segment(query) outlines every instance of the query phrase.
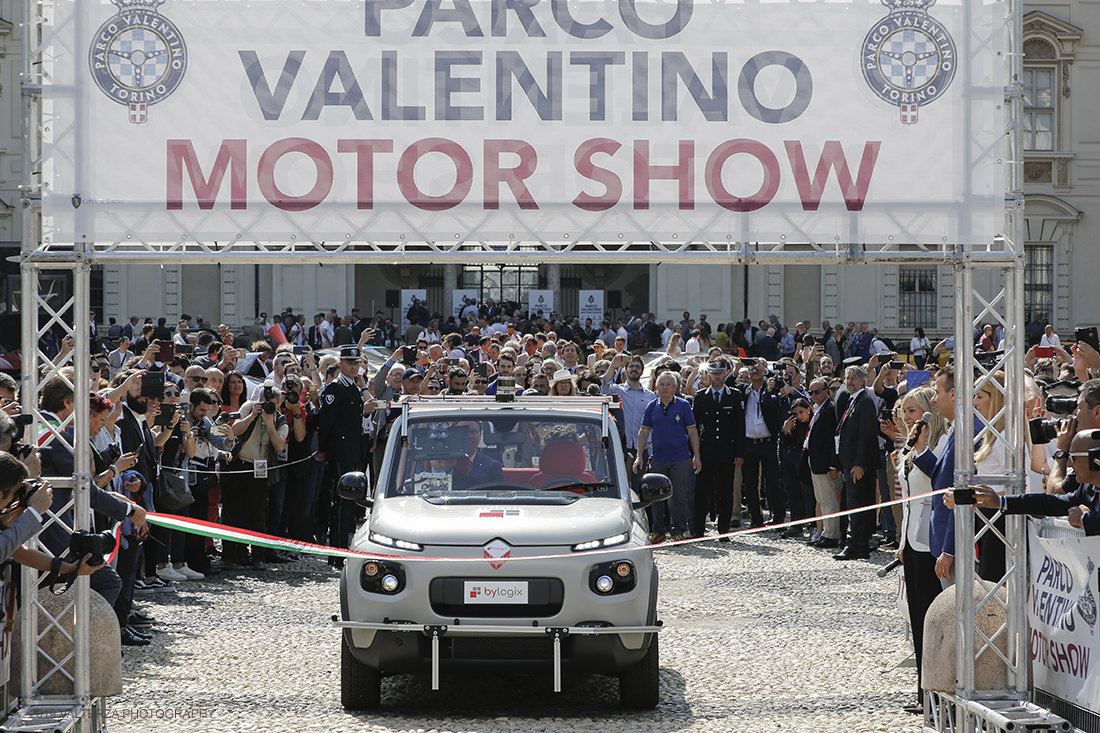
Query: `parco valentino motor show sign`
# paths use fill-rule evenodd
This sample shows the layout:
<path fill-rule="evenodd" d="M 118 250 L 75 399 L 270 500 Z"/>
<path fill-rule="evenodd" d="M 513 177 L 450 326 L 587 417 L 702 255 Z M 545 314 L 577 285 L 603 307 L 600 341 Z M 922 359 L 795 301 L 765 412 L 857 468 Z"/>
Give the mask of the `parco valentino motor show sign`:
<path fill-rule="evenodd" d="M 1003 4 L 978 0 L 864 0 L 849 2 L 721 2 L 693 0 L 46 0 L 44 119 L 45 236 L 52 242 L 287 240 L 414 241 L 775 241 L 835 243 L 986 243 L 1001 230 L 1003 215 Z"/>

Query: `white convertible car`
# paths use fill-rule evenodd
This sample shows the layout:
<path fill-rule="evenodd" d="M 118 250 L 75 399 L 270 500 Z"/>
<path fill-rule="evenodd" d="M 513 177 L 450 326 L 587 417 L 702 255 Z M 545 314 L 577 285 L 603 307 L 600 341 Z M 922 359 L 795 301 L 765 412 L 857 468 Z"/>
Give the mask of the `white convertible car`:
<path fill-rule="evenodd" d="M 520 397 L 510 402 L 474 397 L 404 398 L 391 406 L 391 428 L 379 480 L 372 490 L 361 473 L 343 477 L 340 495 L 372 508 L 368 519 L 353 538 L 352 549 L 374 555 L 345 562 L 341 584 L 341 615 L 333 619 L 342 630 L 341 703 L 350 710 L 377 708 L 383 675 L 430 672 L 434 689 L 438 689 L 440 670 L 495 669 L 548 674 L 559 692 L 562 674 L 598 673 L 620 677 L 620 702 L 627 708 L 650 709 L 658 703 L 657 572 L 650 547 L 644 506 L 672 495 L 666 476 L 646 474 L 638 496 L 632 493 L 613 414 L 617 404 L 609 397 Z"/>

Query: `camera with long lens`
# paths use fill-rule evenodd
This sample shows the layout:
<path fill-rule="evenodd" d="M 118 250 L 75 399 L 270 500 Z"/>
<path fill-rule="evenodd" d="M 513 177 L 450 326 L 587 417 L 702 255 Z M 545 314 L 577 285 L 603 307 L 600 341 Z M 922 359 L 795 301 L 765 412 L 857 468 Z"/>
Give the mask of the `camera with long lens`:
<path fill-rule="evenodd" d="M 1049 413 L 1061 415 L 1067 415 L 1071 414 L 1076 410 L 1078 402 L 1077 397 L 1064 395 L 1049 395 L 1046 400 L 1046 409 Z"/>
<path fill-rule="evenodd" d="M 1061 420 L 1039 418 L 1035 418 L 1030 420 L 1028 424 L 1031 442 L 1036 445 L 1041 445 L 1046 444 L 1057 438 L 1057 431 L 1061 423 Z"/>
<path fill-rule="evenodd" d="M 88 565 L 93 566 L 103 564 L 105 556 L 111 553 L 115 546 L 115 539 L 110 532 L 92 533 L 87 530 L 74 531 L 70 538 L 69 547 L 70 559 L 78 560 L 91 553 Z"/>

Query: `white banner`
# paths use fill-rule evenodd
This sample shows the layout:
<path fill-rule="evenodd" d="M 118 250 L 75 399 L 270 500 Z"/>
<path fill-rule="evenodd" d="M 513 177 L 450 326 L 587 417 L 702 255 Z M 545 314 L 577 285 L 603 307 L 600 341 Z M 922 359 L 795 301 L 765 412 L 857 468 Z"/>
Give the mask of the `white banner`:
<path fill-rule="evenodd" d="M 406 0 L 160 0 L 52 0 L 44 33 L 44 238 L 46 242 L 339 242 L 514 242 L 747 241 L 901 244 L 990 243 L 1004 225 L 1003 3 L 990 0 L 903 2 L 804 0 L 730 4 L 713 0 L 533 0 L 529 2 Z"/>
<path fill-rule="evenodd" d="M 1100 712 L 1100 638 L 1097 627 L 1097 602 L 1100 597 L 1095 559 L 1100 558 L 1100 537 L 1041 538 L 1033 528 L 1029 529 L 1030 573 L 1028 611 L 1031 629 L 1029 641 L 1034 687 L 1095 712 Z"/>
<path fill-rule="evenodd" d="M 554 292 L 551 290 L 535 290 L 533 289 L 528 291 L 528 311 L 532 316 L 540 312 L 545 316 L 549 316 L 551 312 L 555 310 L 554 305 Z"/>
<path fill-rule="evenodd" d="M 415 302 L 426 309 L 427 290 L 423 289 L 403 289 L 401 292 L 401 333 L 404 334 L 407 330 L 410 324 L 409 319 L 409 311 Z M 422 317 L 419 325 L 426 328 L 427 324 Z"/>
<path fill-rule="evenodd" d="M 579 297 L 578 314 L 581 327 L 585 326 L 586 319 L 591 319 L 593 327 L 598 329 L 604 317 L 604 290 L 579 290 Z"/>
<path fill-rule="evenodd" d="M 462 311 L 467 307 L 466 299 L 474 301 L 475 306 L 479 291 L 472 289 L 465 289 L 461 290 L 457 289 L 453 291 L 452 302 L 452 314 L 454 315 L 456 323 L 461 320 Z"/>

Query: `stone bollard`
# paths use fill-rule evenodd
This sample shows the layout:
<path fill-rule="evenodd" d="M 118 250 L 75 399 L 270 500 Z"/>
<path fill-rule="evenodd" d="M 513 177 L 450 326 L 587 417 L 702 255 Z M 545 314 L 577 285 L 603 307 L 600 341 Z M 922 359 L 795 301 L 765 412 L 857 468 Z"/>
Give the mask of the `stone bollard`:
<path fill-rule="evenodd" d="M 94 697 L 120 695 L 123 689 L 120 630 L 115 611 L 99 593 L 90 590 L 89 597 L 90 694 Z M 14 698 L 20 694 L 22 658 L 21 612 L 16 614 L 12 637 L 13 644 L 9 693 Z M 62 659 L 73 650 L 71 643 L 52 627 L 41 640 L 41 648 L 55 660 Z M 38 596 L 43 606 L 54 616 L 75 597 L 75 588 L 57 596 L 46 589 L 42 589 Z M 48 678 L 41 688 L 41 694 L 73 696 L 72 682 L 59 671 Z M 71 609 L 58 620 L 69 635 L 73 634 L 74 615 Z M 54 665 L 40 653 L 38 661 L 38 674 L 42 675 L 49 671 Z M 39 634 L 46 628 L 46 617 L 39 613 Z M 74 660 L 69 660 L 63 667 L 71 676 L 74 668 Z"/>
<path fill-rule="evenodd" d="M 960 586 L 956 584 L 940 593 L 929 607 L 925 622 L 923 653 L 922 685 L 923 689 L 954 694 L 956 689 L 956 589 Z M 975 681 L 977 690 L 996 690 L 1005 688 L 1007 684 L 1007 671 L 1003 661 L 991 650 L 987 650 L 975 662 Z M 991 636 L 1005 621 L 1005 613 L 1000 604 L 992 600 L 977 612 L 976 625 L 986 636 Z M 994 642 L 996 647 L 1007 656 L 1006 648 L 1007 642 L 1006 635 L 1002 633 Z M 976 581 L 973 588 L 976 604 L 985 594 L 985 590 Z M 1006 597 L 1004 588 L 999 588 L 997 596 L 1003 604 Z M 983 639 L 975 638 L 975 652 L 982 647 Z"/>

